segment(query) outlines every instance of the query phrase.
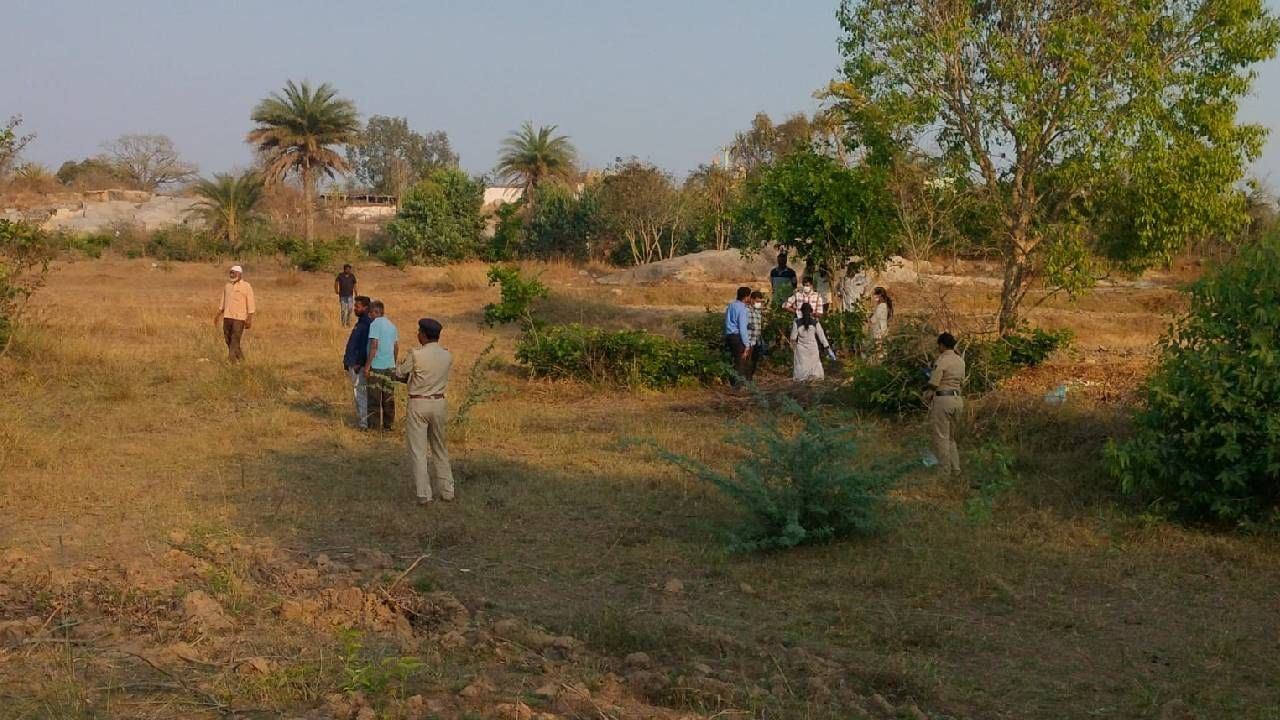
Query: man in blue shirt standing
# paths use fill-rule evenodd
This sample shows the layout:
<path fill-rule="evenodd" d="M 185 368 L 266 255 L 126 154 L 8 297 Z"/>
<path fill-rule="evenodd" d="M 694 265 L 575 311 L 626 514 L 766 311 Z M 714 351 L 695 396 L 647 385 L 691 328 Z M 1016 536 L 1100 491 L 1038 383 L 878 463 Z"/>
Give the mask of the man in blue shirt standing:
<path fill-rule="evenodd" d="M 732 359 L 734 370 L 733 384 L 736 386 L 747 378 L 751 350 L 750 321 L 750 312 L 745 302 L 751 294 L 751 288 L 743 286 L 737 290 L 736 299 L 726 307 L 724 326 L 725 341 Z"/>
<path fill-rule="evenodd" d="M 368 398 L 369 426 L 373 429 L 391 430 L 395 413 L 394 390 L 394 371 L 398 354 L 398 330 L 385 316 L 385 308 L 383 302 L 375 300 L 370 305 L 370 312 L 373 319 L 369 327 L 369 344 L 365 368 L 368 385 L 367 390 Z"/>
<path fill-rule="evenodd" d="M 372 320 L 369 314 L 370 299 L 366 296 L 356 296 L 353 302 L 353 310 L 356 317 L 356 322 L 348 338 L 343 360 L 343 365 L 353 389 L 357 426 L 361 429 L 368 429 L 368 411 L 367 378 L 365 371 L 368 353 L 369 328 Z"/>

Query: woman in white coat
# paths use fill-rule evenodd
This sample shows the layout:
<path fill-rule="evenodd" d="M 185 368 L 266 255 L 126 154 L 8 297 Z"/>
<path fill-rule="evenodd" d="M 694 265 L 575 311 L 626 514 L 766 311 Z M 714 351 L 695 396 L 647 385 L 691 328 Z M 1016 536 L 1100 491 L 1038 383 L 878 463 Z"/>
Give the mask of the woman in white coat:
<path fill-rule="evenodd" d="M 821 353 L 828 348 L 828 342 L 820 322 L 814 317 L 812 305 L 805 303 L 801 307 L 801 316 L 794 321 L 790 334 L 790 339 L 793 351 L 793 380 L 801 382 L 824 379 L 824 371 L 821 361 Z"/>
<path fill-rule="evenodd" d="M 892 300 L 884 287 L 875 287 L 872 294 L 873 307 L 868 320 L 868 332 L 872 345 L 873 353 L 878 354 L 881 346 L 889 331 L 889 323 L 894 313 Z"/>

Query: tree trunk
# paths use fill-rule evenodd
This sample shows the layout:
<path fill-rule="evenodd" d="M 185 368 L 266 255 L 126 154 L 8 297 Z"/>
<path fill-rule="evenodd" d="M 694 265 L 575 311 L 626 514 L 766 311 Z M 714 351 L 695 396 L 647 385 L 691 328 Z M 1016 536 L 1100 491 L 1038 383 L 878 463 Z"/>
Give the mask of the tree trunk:
<path fill-rule="evenodd" d="M 1022 249 L 1024 244 L 1015 240 L 1006 255 L 1003 274 L 998 322 L 998 331 L 1001 336 L 1007 335 L 1017 329 L 1020 319 L 1020 305 L 1031 279 L 1030 255 Z"/>
<path fill-rule="evenodd" d="M 234 211 L 228 214 L 227 223 L 227 232 L 229 248 L 232 254 L 238 254 L 239 248 L 239 237 L 237 217 Z"/>
<path fill-rule="evenodd" d="M 309 247 L 314 245 L 314 213 L 312 172 L 309 163 L 304 162 L 302 169 L 302 181 L 303 185 L 304 207 L 305 239 Z"/>

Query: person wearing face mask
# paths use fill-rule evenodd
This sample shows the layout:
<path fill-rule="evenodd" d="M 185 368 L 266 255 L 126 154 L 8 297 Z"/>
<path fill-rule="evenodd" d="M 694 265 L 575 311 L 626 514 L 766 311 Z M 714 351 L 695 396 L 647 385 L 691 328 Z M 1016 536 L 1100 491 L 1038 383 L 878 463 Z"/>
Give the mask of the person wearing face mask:
<path fill-rule="evenodd" d="M 820 322 L 815 317 L 811 305 L 807 302 L 801 306 L 801 316 L 793 322 L 789 338 L 793 351 L 793 381 L 804 382 L 824 379 L 824 371 L 820 356 L 824 352 L 830 353 L 829 343 Z"/>
<path fill-rule="evenodd" d="M 811 306 L 813 316 L 819 318 L 824 314 L 824 303 L 820 294 L 815 290 L 813 277 L 807 275 L 803 278 L 801 287 L 784 303 L 783 308 L 794 313 L 797 319 L 802 318 L 801 307 L 806 304 Z"/>
<path fill-rule="evenodd" d="M 744 376 L 747 381 L 752 380 L 760 359 L 763 357 L 765 348 L 763 336 L 765 299 L 764 293 L 758 289 L 751 293 L 748 303 L 748 346 L 750 350 L 750 356 L 745 368 Z"/>

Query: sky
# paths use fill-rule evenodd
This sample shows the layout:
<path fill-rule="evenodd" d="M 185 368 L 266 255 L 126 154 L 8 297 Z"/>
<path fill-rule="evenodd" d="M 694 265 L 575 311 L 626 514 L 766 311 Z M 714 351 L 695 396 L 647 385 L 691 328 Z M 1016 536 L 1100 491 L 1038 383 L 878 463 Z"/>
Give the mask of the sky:
<path fill-rule="evenodd" d="M 25 131 L 38 133 L 24 157 L 51 166 L 100 153 L 102 144 L 126 132 L 170 135 L 182 155 L 208 173 L 248 166 L 252 155 L 244 141 L 252 106 L 290 79 L 332 83 L 363 115 L 405 116 L 416 131 L 446 130 L 465 170 L 480 173 L 493 169 L 501 140 L 524 121 L 555 125 L 573 140 L 587 166 L 600 168 L 620 157 L 638 156 L 680 175 L 709 160 L 762 110 L 779 120 L 790 113 L 817 109 L 812 94 L 835 76 L 839 66 L 837 0 L 373 0 L 365 3 L 329 0 L 203 0 L 4 0 L 0 13 L 0 119 L 21 113 Z M 1263 65 L 1252 96 L 1242 104 L 1241 119 L 1277 128 L 1252 173 L 1280 185 L 1280 60 Z"/>

